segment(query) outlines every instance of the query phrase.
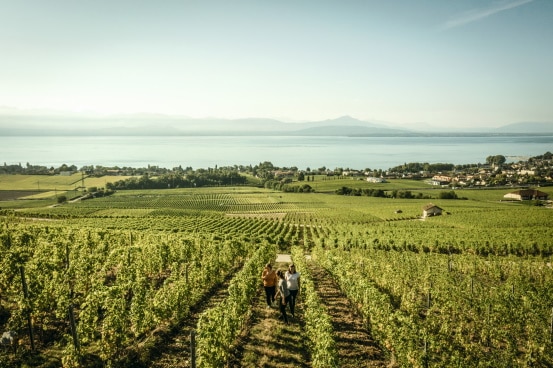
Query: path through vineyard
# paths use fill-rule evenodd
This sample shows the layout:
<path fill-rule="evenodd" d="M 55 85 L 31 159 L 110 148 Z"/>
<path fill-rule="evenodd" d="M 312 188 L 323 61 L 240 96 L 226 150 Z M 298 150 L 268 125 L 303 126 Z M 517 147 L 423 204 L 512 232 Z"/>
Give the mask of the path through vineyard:
<path fill-rule="evenodd" d="M 266 307 L 264 292 L 261 288 L 252 308 L 252 313 L 247 330 L 243 334 L 234 352 L 234 359 L 229 366 L 249 368 L 306 367 L 311 367 L 307 344 L 302 335 L 303 331 L 303 305 L 300 297 L 296 310 L 296 316 L 288 326 L 278 320 L 279 312 L 277 306 L 270 309 Z M 341 367 L 389 367 L 381 351 L 364 328 L 360 318 L 355 315 L 348 300 L 340 291 L 337 285 L 326 271 L 312 262 L 308 262 L 315 286 L 332 319 Z M 280 255 L 275 265 L 276 269 L 284 270 L 288 267 L 287 257 Z"/>
<path fill-rule="evenodd" d="M 256 368 L 293 368 L 310 367 L 308 349 L 302 336 L 303 322 L 303 314 L 301 300 L 297 307 L 295 318 L 291 317 L 288 309 L 289 322 L 288 326 L 278 319 L 280 313 L 277 305 L 267 309 L 264 290 L 260 288 L 252 307 L 252 311 L 248 326 L 240 338 L 236 348 L 233 353 L 234 357 L 230 364 L 231 367 Z M 290 261 L 290 255 L 278 255 L 273 269 L 286 270 Z"/>

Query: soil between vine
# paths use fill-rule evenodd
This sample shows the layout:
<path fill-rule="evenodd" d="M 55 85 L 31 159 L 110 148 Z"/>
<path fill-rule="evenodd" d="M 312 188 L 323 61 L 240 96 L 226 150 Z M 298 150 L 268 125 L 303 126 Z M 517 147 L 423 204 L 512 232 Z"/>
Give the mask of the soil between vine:
<path fill-rule="evenodd" d="M 323 303 L 327 309 L 327 313 L 332 319 L 332 323 L 334 331 L 334 336 L 338 349 L 339 365 L 344 368 L 353 367 L 357 368 L 364 367 L 391 367 L 391 364 L 386 359 L 381 349 L 372 338 L 369 333 L 363 325 L 361 317 L 356 314 L 350 302 L 342 293 L 339 287 L 334 281 L 328 272 L 314 262 L 310 261 L 308 263 L 316 290 Z"/>

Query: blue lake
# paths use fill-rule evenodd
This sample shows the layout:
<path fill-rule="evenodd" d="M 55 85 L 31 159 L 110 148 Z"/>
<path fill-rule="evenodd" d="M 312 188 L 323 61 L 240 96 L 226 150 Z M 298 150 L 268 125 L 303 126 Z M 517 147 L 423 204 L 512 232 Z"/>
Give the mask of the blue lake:
<path fill-rule="evenodd" d="M 267 160 L 280 167 L 319 168 L 324 166 L 331 169 L 338 167 L 356 169 L 387 169 L 407 162 L 450 163 L 457 164 L 484 163 L 487 157 L 493 155 L 505 155 L 510 162 L 553 151 L 553 136 L 531 136 L 509 137 L 505 136 L 479 137 L 322 137 L 244 136 L 231 137 L 211 136 L 192 137 L 188 136 L 160 137 L 113 136 L 29 137 L 0 137 L 0 164 L 29 164 L 59 167 L 62 163 L 79 167 L 87 165 L 142 167 L 153 165 L 166 168 L 181 167 L 203 168 L 239 165 L 254 165 Z"/>

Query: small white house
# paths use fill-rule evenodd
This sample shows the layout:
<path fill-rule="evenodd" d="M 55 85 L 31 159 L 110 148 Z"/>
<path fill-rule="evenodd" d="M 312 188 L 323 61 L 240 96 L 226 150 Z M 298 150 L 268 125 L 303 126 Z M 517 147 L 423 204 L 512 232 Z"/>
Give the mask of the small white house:
<path fill-rule="evenodd" d="M 423 218 L 429 217 L 432 216 L 437 216 L 442 214 L 443 209 L 431 203 L 428 204 L 424 206 L 423 207 Z"/>

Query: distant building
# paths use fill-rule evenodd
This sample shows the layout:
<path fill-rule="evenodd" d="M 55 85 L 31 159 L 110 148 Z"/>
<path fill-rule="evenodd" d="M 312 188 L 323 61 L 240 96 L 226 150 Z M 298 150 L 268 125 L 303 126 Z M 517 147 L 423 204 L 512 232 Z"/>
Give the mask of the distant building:
<path fill-rule="evenodd" d="M 347 171 L 343 171 L 342 174 L 344 176 L 361 176 L 364 174 L 360 171 L 356 170 L 351 170 Z"/>
<path fill-rule="evenodd" d="M 505 194 L 504 197 L 505 199 L 520 200 L 518 201 L 527 200 L 548 200 L 548 194 L 535 189 L 525 189 L 523 190 L 519 190 Z"/>
<path fill-rule="evenodd" d="M 452 177 L 443 175 L 436 175 L 432 177 L 432 180 L 440 181 L 441 182 L 448 183 L 452 181 Z"/>
<path fill-rule="evenodd" d="M 375 177 L 367 177 L 366 181 L 373 183 L 384 183 L 387 181 L 383 178 Z"/>
<path fill-rule="evenodd" d="M 432 216 L 437 216 L 442 214 L 443 209 L 431 203 L 430 203 L 422 207 L 423 211 L 423 216 L 424 218 Z"/>

